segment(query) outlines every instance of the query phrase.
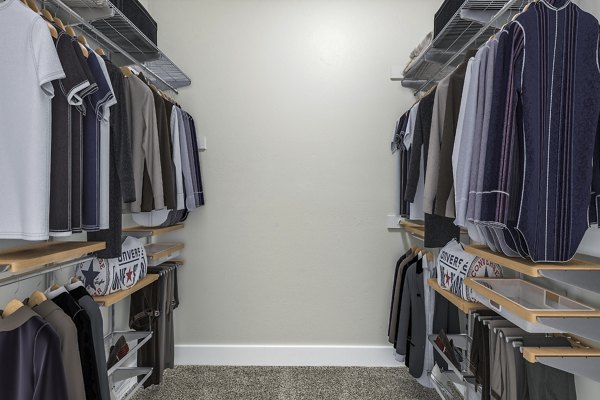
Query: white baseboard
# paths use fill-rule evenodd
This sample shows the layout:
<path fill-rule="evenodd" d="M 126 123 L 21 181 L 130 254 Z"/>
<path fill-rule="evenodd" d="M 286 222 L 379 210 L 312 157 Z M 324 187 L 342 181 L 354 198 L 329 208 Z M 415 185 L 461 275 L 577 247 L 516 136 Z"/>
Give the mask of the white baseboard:
<path fill-rule="evenodd" d="M 262 345 L 176 345 L 175 350 L 175 364 L 180 365 L 206 365 L 229 366 L 347 366 L 370 367 L 398 367 L 404 365 L 394 359 L 394 349 L 390 346 L 322 346 Z"/>

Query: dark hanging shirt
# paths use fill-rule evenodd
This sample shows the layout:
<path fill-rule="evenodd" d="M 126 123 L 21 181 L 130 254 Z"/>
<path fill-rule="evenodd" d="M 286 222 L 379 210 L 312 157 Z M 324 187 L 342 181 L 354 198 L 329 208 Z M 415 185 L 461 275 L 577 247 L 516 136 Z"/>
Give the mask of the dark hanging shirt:
<path fill-rule="evenodd" d="M 2 362 L 0 362 L 0 395 L 1 399 L 20 400 L 64 400 L 68 398 L 65 373 L 61 353 L 59 336 L 49 324 L 27 307 L 23 306 L 7 317 L 0 319 L 0 347 L 2 351 Z"/>
<path fill-rule="evenodd" d="M 588 227 L 588 214 L 592 181 L 592 168 L 600 111 L 600 76 L 598 53 L 600 29 L 597 20 L 568 0 L 544 0 L 533 4 L 509 26 L 504 55 L 509 62 L 495 70 L 494 89 L 494 113 L 488 136 L 488 145 L 495 149 L 486 165 L 481 220 L 507 226 L 512 202 L 515 142 L 522 130 L 522 176 L 520 180 L 517 229 L 522 233 L 531 259 L 537 262 L 554 262 L 567 261 L 573 257 Z M 499 81 L 505 86 L 495 86 Z"/>
<path fill-rule="evenodd" d="M 79 305 L 69 293 L 65 292 L 51 299 L 57 305 L 73 320 L 78 332 L 78 343 L 80 355 L 86 395 L 86 400 L 102 400 L 96 359 L 90 319 L 86 312 Z"/>
<path fill-rule="evenodd" d="M 122 212 L 122 202 L 129 203 L 136 199 L 133 174 L 131 139 L 128 122 L 128 110 L 125 99 L 126 95 L 125 90 L 124 78 L 119 68 L 117 67 L 105 57 L 103 57 L 107 68 L 117 103 L 111 108 L 110 121 L 110 142 L 111 146 L 110 157 L 110 182 L 109 229 L 96 232 L 88 233 L 88 240 L 101 241 L 106 241 L 106 249 L 95 253 L 98 258 L 115 258 L 121 256 Z"/>

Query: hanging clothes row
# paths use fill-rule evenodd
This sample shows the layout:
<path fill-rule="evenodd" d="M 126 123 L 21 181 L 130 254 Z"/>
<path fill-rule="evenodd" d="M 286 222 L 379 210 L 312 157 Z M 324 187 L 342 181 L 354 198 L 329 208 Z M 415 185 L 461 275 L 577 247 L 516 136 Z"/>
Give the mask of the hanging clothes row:
<path fill-rule="evenodd" d="M 429 376 L 434 364 L 434 357 L 433 348 L 428 339 L 429 335 L 440 330 L 445 330 L 455 333 L 459 332 L 458 310 L 442 297 L 435 294 L 426 281 L 435 276 L 435 269 L 433 255 L 419 248 L 412 248 L 399 258 L 394 272 L 388 331 L 389 342 L 394 345 L 396 359 L 400 362 L 404 362 L 409 369 L 410 374 L 417 379 L 420 384 L 426 387 L 432 387 Z M 444 361 L 436 355 L 435 359 L 440 365 Z"/>
<path fill-rule="evenodd" d="M 0 350 L 4 357 L 0 382 L 3 398 L 15 400 L 45 399 L 68 400 L 110 400 L 110 394 L 103 334 L 103 319 L 98 305 L 88 293 L 81 282 L 74 278 L 72 283 L 62 286 L 55 285 L 43 293 L 37 291 L 24 301 L 12 300 L 7 304 L 0 319 Z"/>
<path fill-rule="evenodd" d="M 538 363 L 533 364 L 526 362 L 521 353 L 521 347 L 572 347 L 571 341 L 564 337 L 527 333 L 490 310 L 474 312 L 473 319 L 471 353 L 469 359 L 470 368 L 476 379 L 477 384 L 481 386 L 481 400 L 497 399 L 502 400 L 576 400 L 575 380 L 572 374 Z"/>
<path fill-rule="evenodd" d="M 439 225 L 428 225 L 433 230 L 445 232 L 451 219 L 456 226 L 466 227 L 473 241 L 487 244 L 491 249 L 513 257 L 527 257 L 536 262 L 563 262 L 573 257 L 590 223 L 598 223 L 598 194 L 600 190 L 599 120 L 600 108 L 599 25 L 595 18 L 568 0 L 541 0 L 534 2 L 443 80 L 401 119 L 407 125 L 396 132 L 393 148 L 401 150 L 401 215 L 410 216 L 415 203 L 422 203 L 427 234 L 434 235 L 427 227 L 428 214 L 441 218 Z M 406 142 L 426 143 L 423 167 L 419 165 L 421 153 Z M 421 176 L 425 177 L 422 199 L 415 193 Z M 445 234 L 446 243 L 452 236 Z"/>
<path fill-rule="evenodd" d="M 0 239 L 46 240 L 51 236 L 66 236 L 83 231 L 88 232 L 88 239 L 107 242 L 107 249 L 97 254 L 103 258 L 114 258 L 121 254 L 121 223 L 123 204 L 147 225 L 173 224 L 185 219 L 188 212 L 204 205 L 204 200 L 194 119 L 175 102 L 149 83 L 141 73 L 138 77 L 128 69 L 121 70 L 101 51 L 91 51 L 85 41 L 72 36 L 59 20 L 47 21 L 17 0 L 5 0 L 0 7 L 0 30 L 7 53 L 14 56 L 0 59 L 0 87 L 3 93 L 14 93 L 0 104 L 0 122 L 6 133 L 1 137 L 0 182 L 5 194 L 0 198 Z"/>

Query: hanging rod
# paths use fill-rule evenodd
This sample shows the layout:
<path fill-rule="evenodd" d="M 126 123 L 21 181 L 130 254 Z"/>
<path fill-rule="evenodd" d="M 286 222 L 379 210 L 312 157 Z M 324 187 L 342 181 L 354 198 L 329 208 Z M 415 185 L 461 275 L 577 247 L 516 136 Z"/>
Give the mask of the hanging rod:
<path fill-rule="evenodd" d="M 56 5 L 69 14 L 80 23 L 95 34 L 95 36 L 101 38 L 104 42 L 109 44 L 113 49 L 117 51 L 129 60 L 135 65 L 141 67 L 146 72 L 150 74 L 171 90 L 178 94 L 178 90 L 155 73 L 150 69 L 127 52 L 97 29 L 61 0 L 45 0 Z"/>
<path fill-rule="evenodd" d="M 12 273 L 8 272 L 0 274 L 0 287 L 2 287 L 36 277 L 46 275 L 53 272 L 74 266 L 78 264 L 93 260 L 93 255 L 84 257 L 48 267 L 49 266 L 44 266 L 21 272 Z M 1 276 L 5 274 L 11 274 L 7 276 Z"/>
<path fill-rule="evenodd" d="M 449 67 L 459 56 L 463 55 L 478 38 L 483 34 L 506 12 L 519 0 L 510 0 L 485 24 L 484 24 L 482 28 L 466 42 L 464 46 L 451 57 L 438 71 L 433 77 L 429 79 L 417 90 L 414 93 L 415 96 L 421 92 L 428 88 L 429 85 L 438 81 L 436 78 L 437 74 Z"/>

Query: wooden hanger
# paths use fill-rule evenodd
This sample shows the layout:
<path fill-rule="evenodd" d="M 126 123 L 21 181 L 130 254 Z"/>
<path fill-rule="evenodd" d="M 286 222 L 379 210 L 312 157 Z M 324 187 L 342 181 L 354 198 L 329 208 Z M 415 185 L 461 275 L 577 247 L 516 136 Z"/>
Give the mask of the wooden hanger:
<path fill-rule="evenodd" d="M 134 75 L 130 68 L 126 66 L 121 67 L 121 69 L 124 76 L 130 78 L 128 77 L 132 77 Z"/>
<path fill-rule="evenodd" d="M 73 276 L 70 281 L 72 285 L 74 283 L 80 282 L 80 279 L 78 277 L 74 276 Z"/>
<path fill-rule="evenodd" d="M 22 307 L 24 307 L 24 305 L 20 300 L 14 299 L 13 299 L 6 305 L 2 314 L 2 318 L 6 318 L 11 315 L 15 312 Z"/>
<path fill-rule="evenodd" d="M 78 38 L 79 43 L 85 46 L 88 46 L 88 43 L 86 38 L 84 37 L 86 36 L 80 35 Z"/>
<path fill-rule="evenodd" d="M 95 49 L 96 54 L 97 54 L 101 56 L 105 56 L 106 54 L 106 52 L 101 48 L 99 47 Z"/>
<path fill-rule="evenodd" d="M 35 0 L 24 0 L 26 1 L 21 1 L 26 5 L 33 11 L 37 13 L 41 12 L 40 11 Z"/>
<path fill-rule="evenodd" d="M 66 31 L 66 30 L 65 26 L 60 18 L 54 18 L 54 21 L 57 26 L 64 31 Z"/>
<path fill-rule="evenodd" d="M 54 22 L 54 18 L 50 12 L 46 9 L 42 9 L 40 13 L 47 21 Z"/>
<path fill-rule="evenodd" d="M 46 296 L 43 292 L 39 291 L 35 291 L 29 296 L 28 306 L 32 308 L 42 303 L 47 300 Z"/>
<path fill-rule="evenodd" d="M 53 291 L 57 290 L 61 288 L 62 287 L 55 283 L 51 286 L 50 290 Z"/>
<path fill-rule="evenodd" d="M 85 58 L 89 58 L 89 52 L 86 46 L 84 46 L 78 38 L 81 50 Z M 72 37 L 76 37 L 77 36 L 75 32 L 71 26 L 66 26 L 64 29 L 67 34 Z M 55 18 L 55 22 L 57 19 L 59 18 Z"/>
<path fill-rule="evenodd" d="M 76 33 L 75 32 L 71 26 L 67 26 L 65 27 L 65 31 L 69 36 L 73 37 L 76 37 Z"/>

